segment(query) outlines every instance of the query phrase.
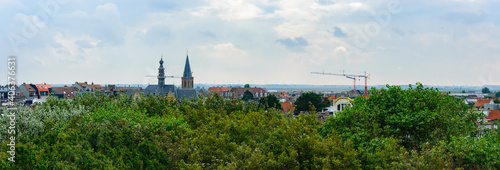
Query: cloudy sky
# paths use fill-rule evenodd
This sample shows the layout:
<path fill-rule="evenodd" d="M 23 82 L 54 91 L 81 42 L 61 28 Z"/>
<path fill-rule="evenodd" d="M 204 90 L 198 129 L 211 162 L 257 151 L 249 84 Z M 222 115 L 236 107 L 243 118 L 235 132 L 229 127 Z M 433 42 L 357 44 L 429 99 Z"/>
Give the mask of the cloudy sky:
<path fill-rule="evenodd" d="M 418 81 L 428 85 L 471 85 L 500 84 L 500 2 L 477 0 L 401 1 L 383 0 L 371 1 L 331 0 L 157 0 L 146 1 L 118 0 L 113 1 L 93 0 L 0 0 L 0 55 L 4 57 L 0 64 L 6 66 L 7 56 L 18 56 L 18 83 L 55 83 L 68 84 L 81 81 L 109 84 L 116 83 L 121 84 L 136 83 L 140 84 L 157 83 L 156 78 L 144 76 L 157 74 L 158 61 L 163 54 L 167 75 L 182 76 L 187 49 L 195 83 L 220 84 L 224 83 L 279 84 L 351 84 L 352 80 L 336 76 L 312 75 L 312 71 L 361 74 L 365 71 L 372 76 L 368 84 L 412 84 Z M 168 79 L 167 83 L 180 85 L 180 79 Z M 0 75 L 7 75 L 6 69 L 0 69 Z M 1 78 L 0 83 L 4 84 L 8 81 Z"/>

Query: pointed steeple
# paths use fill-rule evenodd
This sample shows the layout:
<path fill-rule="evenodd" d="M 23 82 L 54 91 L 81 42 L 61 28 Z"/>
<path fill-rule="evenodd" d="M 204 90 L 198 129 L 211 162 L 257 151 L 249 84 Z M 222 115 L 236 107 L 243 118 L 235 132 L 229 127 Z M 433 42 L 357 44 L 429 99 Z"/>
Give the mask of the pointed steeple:
<path fill-rule="evenodd" d="M 193 83 L 194 77 L 193 79 L 191 69 L 190 67 L 188 53 L 186 56 L 186 61 L 183 75 L 182 80 L 182 89 L 193 89 Z"/>
<path fill-rule="evenodd" d="M 189 62 L 188 54 L 187 53 L 185 65 L 183 76 L 184 77 L 192 77 L 192 74 Z"/>

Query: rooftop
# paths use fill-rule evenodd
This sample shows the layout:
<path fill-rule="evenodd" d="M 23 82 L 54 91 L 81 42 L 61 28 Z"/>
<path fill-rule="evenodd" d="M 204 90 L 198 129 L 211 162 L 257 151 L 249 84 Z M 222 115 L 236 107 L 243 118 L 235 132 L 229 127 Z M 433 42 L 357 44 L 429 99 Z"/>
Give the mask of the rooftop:
<path fill-rule="evenodd" d="M 499 119 L 500 117 L 500 110 L 491 110 L 490 113 L 485 119 Z"/>

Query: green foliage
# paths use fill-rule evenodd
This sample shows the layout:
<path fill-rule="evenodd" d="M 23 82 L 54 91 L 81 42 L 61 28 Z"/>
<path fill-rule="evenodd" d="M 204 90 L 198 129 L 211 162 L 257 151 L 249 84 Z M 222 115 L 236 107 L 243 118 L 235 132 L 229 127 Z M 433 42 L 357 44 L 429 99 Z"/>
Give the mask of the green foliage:
<path fill-rule="evenodd" d="M 254 99 L 254 95 L 248 90 L 246 90 L 243 95 L 242 100 L 244 101 L 253 100 Z"/>
<path fill-rule="evenodd" d="M 176 100 L 160 96 L 141 96 L 137 100 L 125 95 L 111 96 L 99 94 L 84 94 L 73 100 L 50 98 L 45 103 L 34 108 L 19 108 L 17 116 L 16 163 L 8 161 L 7 145 L 9 135 L 5 131 L 0 133 L 0 169 L 445 169 L 462 168 L 499 169 L 500 137 L 497 133 L 489 133 L 480 138 L 471 137 L 467 134 L 474 128 L 465 122 L 475 119 L 474 115 L 463 111 L 462 105 L 432 89 L 424 89 L 420 86 L 414 89 L 404 90 L 391 87 L 377 91 L 368 99 L 359 97 L 353 102 L 354 108 L 347 109 L 321 126 L 315 114 L 304 114 L 297 116 L 282 113 L 278 108 L 265 110 L 254 101 L 244 102 L 238 99 L 227 100 L 216 94 L 194 100 Z M 425 140 L 401 137 L 403 124 L 409 127 L 409 123 L 417 123 L 411 127 L 429 134 L 429 138 Z M 0 117 L 0 128 L 6 129 L 9 122 L 8 117 Z M 308 103 L 308 109 L 317 107 L 313 102 Z M 437 117 L 438 114 L 451 120 L 444 120 Z M 416 150 L 412 142 L 420 142 Z M 274 103 L 268 99 L 265 103 Z M 402 112 L 408 114 L 396 114 Z"/>
<path fill-rule="evenodd" d="M 250 88 L 250 85 L 249 84 L 245 84 L 244 87 L 245 88 Z"/>
<path fill-rule="evenodd" d="M 278 99 L 275 95 L 271 95 L 264 97 L 260 99 L 259 100 L 259 106 L 263 106 L 266 111 L 269 108 L 274 108 L 280 110 L 282 109 L 281 105 Z"/>
<path fill-rule="evenodd" d="M 453 140 L 448 144 L 442 143 L 443 146 L 452 158 L 455 166 L 462 167 L 469 169 L 500 169 L 500 135 L 497 133 L 486 133 L 482 138 L 460 137 L 453 138 Z"/>
<path fill-rule="evenodd" d="M 491 93 L 491 92 L 488 87 L 484 87 L 482 90 L 482 93 Z"/>
<path fill-rule="evenodd" d="M 496 92 L 495 95 L 496 98 L 499 98 L 500 96 L 500 92 Z"/>
<path fill-rule="evenodd" d="M 320 94 L 317 94 L 313 92 L 308 92 L 300 95 L 295 102 L 296 109 L 294 109 L 298 112 L 303 111 L 310 111 L 311 107 L 308 105 L 312 104 L 314 107 L 315 108 L 314 111 L 318 111 L 318 109 L 320 110 L 325 107 L 327 107 L 329 102 L 324 100 Z"/>
<path fill-rule="evenodd" d="M 425 143 L 435 144 L 442 140 L 449 142 L 453 136 L 467 136 L 478 130 L 476 123 L 482 114 L 470 111 L 468 106 L 459 100 L 439 92 L 435 89 L 424 88 L 422 84 L 417 84 L 416 88 L 411 87 L 407 90 L 403 90 L 398 86 L 387 86 L 387 89 L 382 89 L 375 93 L 368 99 L 361 97 L 356 98 L 353 103 L 353 108 L 342 111 L 326 121 L 320 131 L 325 136 L 330 133 L 335 132 L 347 139 L 351 139 L 356 143 L 362 145 L 376 138 L 385 137 L 391 137 L 401 140 L 401 145 L 410 150 L 419 150 L 423 147 Z"/>

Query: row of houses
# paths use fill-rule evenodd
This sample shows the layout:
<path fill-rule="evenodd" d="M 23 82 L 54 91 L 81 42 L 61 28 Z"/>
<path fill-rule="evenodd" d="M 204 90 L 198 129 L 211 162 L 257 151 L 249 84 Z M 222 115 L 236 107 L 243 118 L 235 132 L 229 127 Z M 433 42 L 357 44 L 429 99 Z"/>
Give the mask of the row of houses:
<path fill-rule="evenodd" d="M 492 131 L 494 131 L 499 128 L 498 127 L 497 123 L 499 118 L 500 118 L 500 104 L 498 104 L 494 103 L 494 99 L 490 98 L 473 98 L 474 104 L 473 110 L 475 111 L 482 112 L 484 115 L 482 120 L 483 124 L 482 125 L 483 129 L 488 129 Z M 472 100 L 470 100 L 464 99 L 464 102 L 468 104 L 469 102 L 470 104 Z"/>
<path fill-rule="evenodd" d="M 94 93 L 96 92 L 110 94 L 116 94 L 120 92 L 126 92 L 132 89 L 142 89 L 142 87 L 118 87 L 115 85 L 110 85 L 102 86 L 98 84 L 83 82 L 76 82 L 70 86 L 58 87 L 54 87 L 49 84 L 44 83 L 42 84 L 31 84 L 24 83 L 17 86 L 16 91 L 15 98 L 14 102 L 26 102 L 31 103 L 44 102 L 46 98 L 52 95 L 61 98 L 73 98 L 77 96 L 75 95 L 86 93 Z M 0 86 L 0 102 L 4 102 L 7 101 L 9 86 Z"/>
<path fill-rule="evenodd" d="M 270 94 L 267 90 L 267 89 L 259 87 L 209 87 L 208 90 L 209 93 L 216 93 L 220 95 L 221 97 L 226 98 L 242 98 L 244 94 L 247 90 L 252 93 L 254 98 L 256 99 L 260 99 L 261 98 L 266 97 Z"/>

